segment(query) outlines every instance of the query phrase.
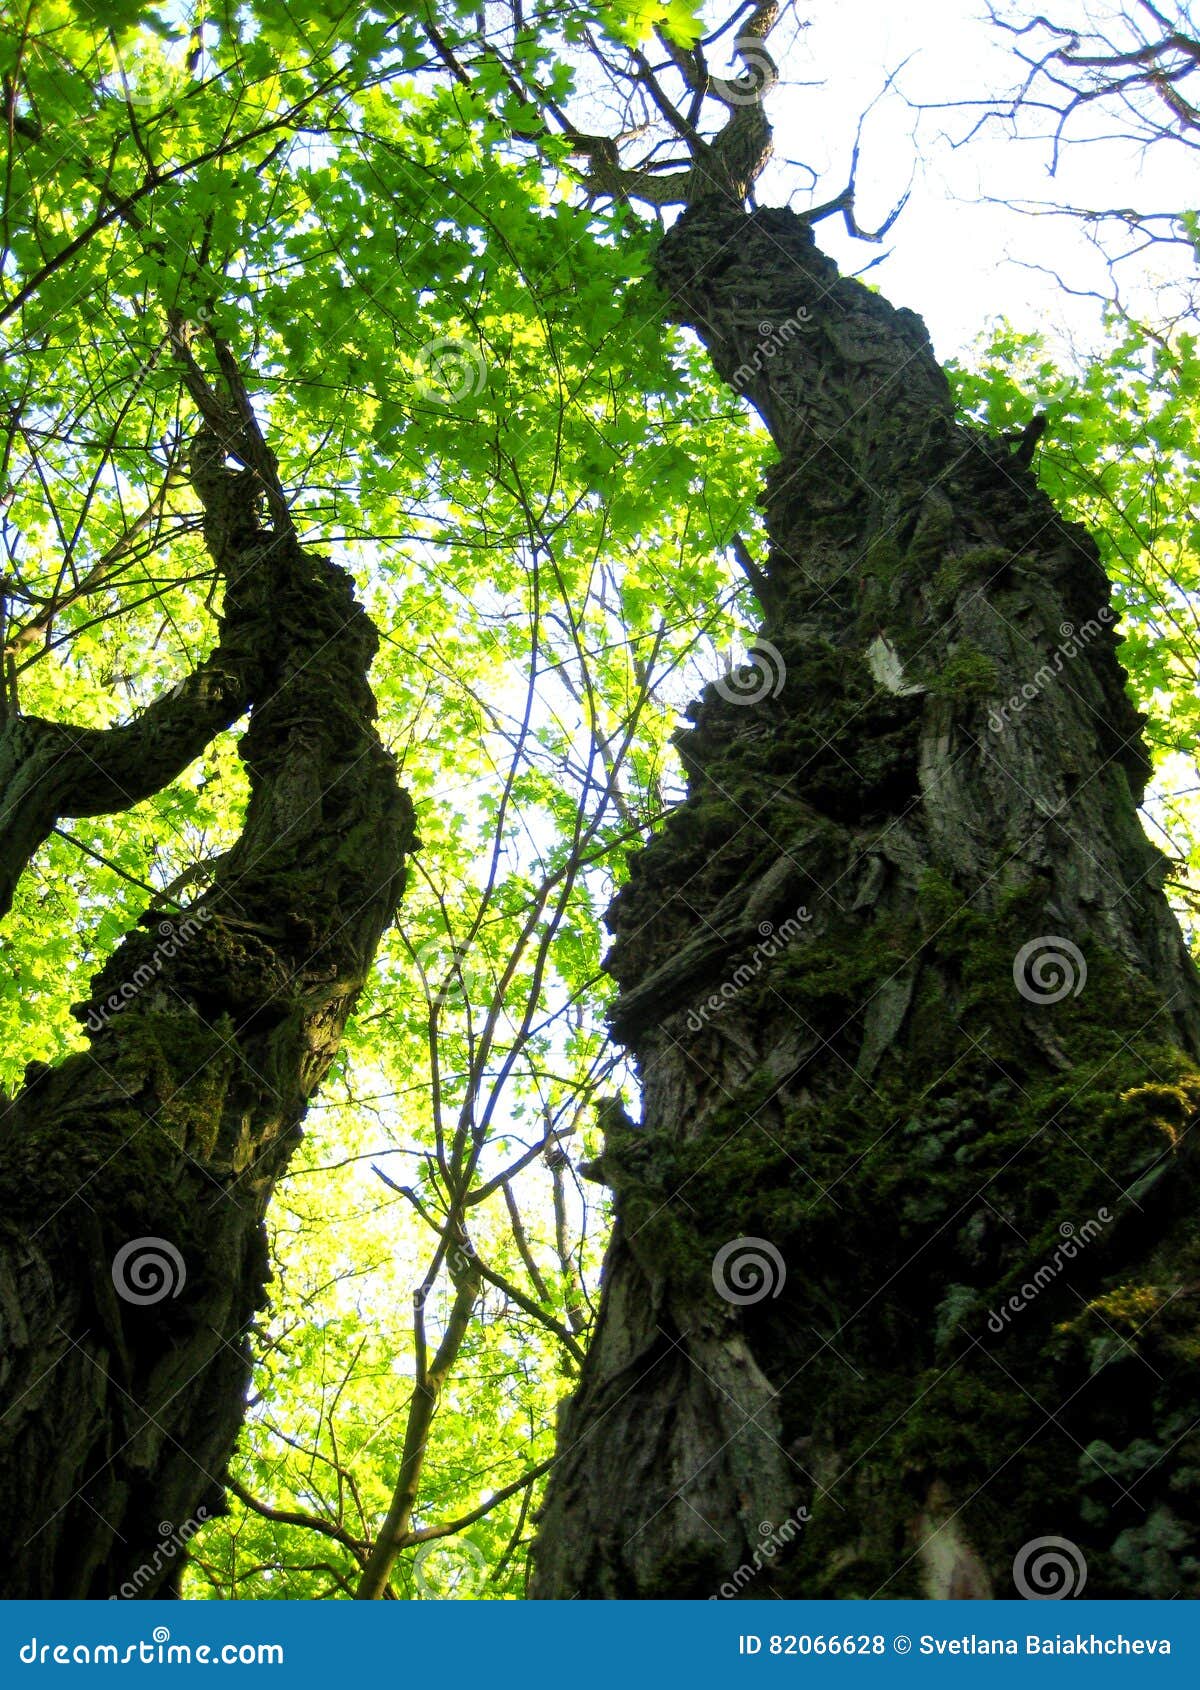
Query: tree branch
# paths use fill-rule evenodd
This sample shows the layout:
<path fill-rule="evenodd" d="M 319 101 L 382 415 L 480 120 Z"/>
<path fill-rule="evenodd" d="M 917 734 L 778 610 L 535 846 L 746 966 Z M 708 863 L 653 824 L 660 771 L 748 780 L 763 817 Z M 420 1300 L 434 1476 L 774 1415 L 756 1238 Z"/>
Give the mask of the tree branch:
<path fill-rule="evenodd" d="M 273 1523 L 301 1528 L 315 1532 L 336 1542 L 349 1551 L 361 1565 L 364 1559 L 368 1546 L 336 1523 L 303 1511 L 278 1508 L 259 1500 L 234 1478 L 227 1476 L 224 1485 L 248 1510 Z"/>

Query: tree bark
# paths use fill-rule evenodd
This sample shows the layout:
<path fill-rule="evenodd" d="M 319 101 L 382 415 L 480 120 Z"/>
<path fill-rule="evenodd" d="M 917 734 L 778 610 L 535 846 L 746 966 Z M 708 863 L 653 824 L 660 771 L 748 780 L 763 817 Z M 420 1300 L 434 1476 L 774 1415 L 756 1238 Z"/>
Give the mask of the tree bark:
<path fill-rule="evenodd" d="M 9 912 L 20 876 L 61 819 L 120 812 L 159 792 L 193 763 L 217 734 L 231 726 L 250 704 L 250 676 L 256 653 L 227 651 L 224 642 L 178 686 L 154 701 L 131 722 L 107 729 L 86 728 L 31 716 L 15 716 L 0 731 L 0 918 Z"/>
<path fill-rule="evenodd" d="M 226 581 L 221 645 L 213 660 L 160 712 L 165 738 L 144 724 L 105 740 L 114 762 L 86 773 L 83 794 L 62 783 L 62 764 L 22 785 L 4 819 L 32 839 L 50 813 L 80 814 L 129 779 L 126 752 L 158 746 L 165 760 L 135 776 L 161 780 L 166 762 L 195 755 L 244 691 L 253 712 L 240 748 L 252 789 L 243 831 L 206 894 L 179 916 L 150 911 L 93 980 L 91 999 L 74 1010 L 89 1030 L 89 1048 L 50 1069 L 35 1067 L 0 1123 L 0 1528 L 5 1546 L 0 1596 L 71 1598 L 168 1594 L 184 1540 L 223 1504 L 223 1474 L 245 1411 L 253 1323 L 269 1274 L 262 1215 L 299 1135 L 306 1104 L 327 1070 L 403 884 L 403 857 L 413 843 L 411 807 L 374 727 L 375 706 L 367 678 L 378 639 L 345 571 L 296 543 L 276 486 L 274 530 L 258 527 L 256 478 L 224 469 L 224 449 L 202 432 L 191 475 L 205 507 L 205 536 Z M 32 733 L 35 755 L 52 736 L 46 723 Z M 63 733 L 67 768 L 80 737 Z"/>
<path fill-rule="evenodd" d="M 1010 1596 L 1022 1590 L 1033 1539 L 1063 1537 L 1086 1562 L 1089 1597 L 1193 1595 L 1200 1565 L 1194 1109 L 1200 1098 L 1200 990 L 1136 812 L 1149 766 L 1117 658 L 1108 584 L 1089 535 L 1055 515 L 1017 446 L 961 425 L 919 319 L 836 272 L 799 216 L 707 200 L 689 210 L 660 243 L 657 275 L 676 320 L 696 330 L 722 376 L 757 405 L 780 455 L 763 493 L 769 547 L 755 667 L 708 688 L 680 739 L 688 797 L 639 857 L 611 912 L 615 1034 L 637 1057 L 644 1105 L 638 1127 L 611 1109 L 600 1167 L 617 1209 L 597 1332 L 561 1433 L 534 1554 L 533 1595 L 552 1598 Z"/>

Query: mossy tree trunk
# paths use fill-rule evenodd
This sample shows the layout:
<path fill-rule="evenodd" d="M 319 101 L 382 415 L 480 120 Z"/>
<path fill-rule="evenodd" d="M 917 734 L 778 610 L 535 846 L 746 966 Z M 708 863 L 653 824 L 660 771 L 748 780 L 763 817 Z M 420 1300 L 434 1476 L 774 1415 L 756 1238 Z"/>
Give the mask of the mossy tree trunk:
<path fill-rule="evenodd" d="M 403 856 L 412 843 L 411 809 L 376 733 L 368 672 L 378 639 L 343 570 L 297 544 L 269 457 L 251 421 L 238 442 L 253 470 L 230 472 L 215 437 L 202 430 L 192 460 L 193 481 L 205 507 L 205 536 L 226 582 L 220 647 L 191 681 L 129 728 L 89 737 L 45 724 L 11 724 L 3 843 L 18 860 L 60 815 L 120 806 L 131 741 L 142 736 L 141 787 L 153 791 L 247 703 L 252 717 L 240 747 L 252 788 L 243 832 L 206 893 L 182 913 L 150 912 L 112 956 L 75 1012 L 90 1030 L 88 1050 L 35 1073 L 0 1122 L 0 1596 L 73 1598 L 164 1594 L 190 1531 L 223 1505 L 222 1477 L 243 1417 L 250 1369 L 250 1329 L 268 1277 L 263 1210 L 297 1140 L 307 1101 L 327 1070 L 403 883 Z M 54 773 L 32 779 L 21 748 Z M 264 492 L 275 522 L 261 529 L 256 514 Z"/>
<path fill-rule="evenodd" d="M 706 691 L 681 739 L 688 798 L 639 858 L 612 912 L 616 1034 L 635 1054 L 643 1082 L 643 1123 L 611 1113 L 600 1168 L 617 1210 L 597 1335 L 563 1425 L 533 1561 L 538 1597 L 1014 1596 L 1013 1559 L 1045 1536 L 1068 1539 L 1096 1597 L 1194 1594 L 1200 1554 L 1194 1108 L 1200 1100 L 1200 990 L 1136 812 L 1148 766 L 1116 654 L 1108 585 L 1089 535 L 1056 516 L 1028 470 L 1029 447 L 961 427 L 920 320 L 837 273 L 800 219 L 783 209 L 744 213 L 712 199 L 690 209 L 661 242 L 657 273 L 674 315 L 705 341 L 718 372 L 761 411 L 780 455 L 763 494 L 769 546 L 755 666 Z"/>

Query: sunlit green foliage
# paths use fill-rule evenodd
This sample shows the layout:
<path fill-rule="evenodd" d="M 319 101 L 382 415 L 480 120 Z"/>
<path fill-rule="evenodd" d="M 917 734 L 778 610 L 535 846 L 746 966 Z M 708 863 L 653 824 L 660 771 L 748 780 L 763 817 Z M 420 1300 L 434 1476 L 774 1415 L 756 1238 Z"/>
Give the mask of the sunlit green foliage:
<path fill-rule="evenodd" d="M 652 231 L 623 210 L 581 204 L 565 142 L 539 136 L 523 95 L 484 63 L 467 89 L 435 61 L 415 9 L 261 0 L 195 23 L 191 7 L 42 0 L 0 36 L 12 128 L 0 238 L 1 401 L 6 693 L 10 708 L 99 726 L 127 718 L 189 671 L 215 640 L 215 583 L 182 462 L 195 420 L 182 393 L 172 341 L 214 326 L 238 356 L 307 540 L 350 563 L 382 638 L 373 676 L 384 733 L 417 804 L 422 845 L 402 911 L 270 1220 L 276 1276 L 230 1514 L 193 1538 L 189 1594 L 245 1597 L 348 1596 L 395 1484 L 412 1392 L 414 1290 L 434 1342 L 453 1290 L 441 1229 L 452 1189 L 466 1189 L 474 1258 L 490 1272 L 434 1422 L 414 1527 L 419 1531 L 466 1517 L 543 1462 L 591 1313 L 606 1216 L 575 1165 L 594 1149 L 596 1100 L 629 1084 L 604 1030 L 603 908 L 679 781 L 668 739 L 680 705 L 713 675 L 749 610 L 728 549 L 751 525 L 764 439 L 694 349 L 666 330 L 647 276 Z M 1193 342 L 1161 346 L 1126 331 L 1104 363 L 1068 377 L 1037 341 L 1006 327 L 960 386 L 965 405 L 999 429 L 1051 415 L 1040 471 L 1051 493 L 1099 529 L 1127 624 L 1126 656 L 1160 749 L 1191 758 L 1197 741 L 1194 502 L 1187 481 L 1200 375 Z M 24 880 L 0 957 L 0 1079 L 12 1089 L 29 1059 L 51 1060 L 82 1040 L 68 1006 L 146 905 L 184 905 L 237 833 L 245 791 L 233 733 L 149 803 L 56 834 Z M 396 1596 L 519 1594 L 535 1492 L 523 1485 L 437 1550 L 406 1551 L 392 1580 Z M 567 49 L 598 18 L 616 40 L 644 39 L 665 8 L 626 1 L 556 9 Z M 546 32 L 532 26 L 510 42 L 510 56 L 549 98 L 565 98 L 575 71 Z M 476 7 L 443 7 L 449 42 L 473 29 Z M 665 9 L 678 40 L 695 35 L 694 7 Z"/>
<path fill-rule="evenodd" d="M 396 1478 L 413 1383 L 413 1292 L 432 1270 L 424 1322 L 435 1343 L 452 1291 L 438 1236 L 451 1188 L 470 1187 L 470 1246 L 490 1274 L 435 1419 L 414 1528 L 455 1521 L 544 1460 L 591 1309 L 605 1218 L 573 1167 L 593 1145 L 595 1099 L 624 1079 L 603 1027 L 602 910 L 678 778 L 668 740 L 680 704 L 719 669 L 742 615 L 727 546 L 751 521 L 762 441 L 695 352 L 666 333 L 646 282 L 650 234 L 622 213 L 592 211 L 567 199 L 554 152 L 503 142 L 520 109 L 501 85 L 492 108 L 429 70 L 428 47 L 413 20 L 326 7 L 229 11 L 197 33 L 136 8 L 47 4 L 4 47 L 21 121 L 10 168 L 0 306 L 12 352 L 3 369 L 9 688 L 22 710 L 99 725 L 125 719 L 187 672 L 214 642 L 214 580 L 182 462 L 193 425 L 171 343 L 214 326 L 238 355 L 307 538 L 350 562 L 383 640 L 373 674 L 384 735 L 417 802 L 422 845 L 402 911 L 271 1220 L 277 1274 L 252 1407 L 236 1469 L 234 1511 L 192 1541 L 191 1593 L 264 1597 L 349 1595 Z M 4 1081 L 82 1041 L 68 1005 L 146 904 L 183 904 L 236 835 L 244 792 L 234 732 L 171 788 L 121 816 L 74 822 L 44 850 L 23 884 L 0 973 Z M 519 1592 L 532 1496 L 527 1485 L 466 1529 L 469 1546 L 406 1553 L 392 1580 L 397 1596 Z M 543 81 L 563 86 L 571 76 L 531 37 L 524 47 Z M 644 33 L 655 10 L 624 6 L 620 29 Z"/>

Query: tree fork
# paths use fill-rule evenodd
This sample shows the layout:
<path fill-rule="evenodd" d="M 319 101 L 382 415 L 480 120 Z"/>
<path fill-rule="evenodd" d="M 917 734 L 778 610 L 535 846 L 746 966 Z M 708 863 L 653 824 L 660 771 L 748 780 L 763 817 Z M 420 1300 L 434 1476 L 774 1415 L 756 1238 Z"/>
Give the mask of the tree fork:
<path fill-rule="evenodd" d="M 90 1000 L 74 1009 L 89 1031 L 88 1049 L 35 1072 L 0 1122 L 0 1524 L 7 1547 L 0 1588 L 3 1598 L 168 1594 L 178 1542 L 223 1506 L 223 1475 L 243 1418 L 251 1364 L 250 1330 L 269 1275 L 263 1213 L 297 1140 L 308 1101 L 326 1073 L 404 883 L 404 858 L 414 845 L 411 805 L 378 738 L 368 677 L 378 638 L 345 570 L 300 546 L 271 487 L 275 529 L 259 528 L 245 473 L 223 470 L 223 448 L 193 453 L 193 482 L 205 506 L 205 536 L 226 578 L 222 649 L 236 651 L 253 706 L 241 749 L 251 785 L 243 832 L 206 893 L 181 914 L 148 913 L 93 980 Z M 247 460 L 271 467 L 247 406 L 241 429 Z"/>
<path fill-rule="evenodd" d="M 656 270 L 672 316 L 701 336 L 719 373 L 758 407 L 780 455 L 763 492 L 769 547 L 755 667 L 706 690 L 680 739 L 688 797 L 639 857 L 611 912 L 614 1032 L 637 1057 L 644 1120 L 609 1111 L 601 1167 L 617 1209 L 597 1331 L 576 1394 L 566 1407 L 534 1554 L 533 1594 L 542 1598 L 1011 1596 L 1014 1557 L 1042 1536 L 1067 1538 L 1086 1564 L 1089 1597 L 1190 1595 L 1200 1554 L 1194 1111 L 1200 1100 L 1200 989 L 1136 812 L 1149 767 L 1117 657 L 1109 586 L 1089 535 L 1055 514 L 1018 452 L 961 424 L 920 320 L 837 273 L 801 217 L 777 208 L 747 213 L 713 197 L 687 211 L 661 241 Z"/>

